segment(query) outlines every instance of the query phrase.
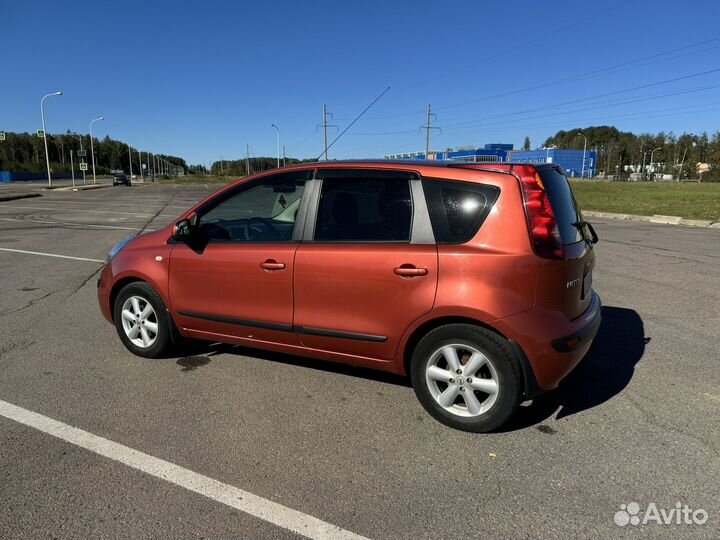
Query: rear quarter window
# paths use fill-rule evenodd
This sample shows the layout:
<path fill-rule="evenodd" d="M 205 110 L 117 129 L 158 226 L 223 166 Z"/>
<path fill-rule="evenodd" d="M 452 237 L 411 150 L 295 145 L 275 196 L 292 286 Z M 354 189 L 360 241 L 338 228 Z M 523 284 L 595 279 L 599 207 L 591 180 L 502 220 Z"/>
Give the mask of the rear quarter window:
<path fill-rule="evenodd" d="M 422 181 L 436 243 L 458 244 L 467 242 L 476 234 L 498 198 L 501 189 L 494 186 L 450 180 L 426 178 Z"/>

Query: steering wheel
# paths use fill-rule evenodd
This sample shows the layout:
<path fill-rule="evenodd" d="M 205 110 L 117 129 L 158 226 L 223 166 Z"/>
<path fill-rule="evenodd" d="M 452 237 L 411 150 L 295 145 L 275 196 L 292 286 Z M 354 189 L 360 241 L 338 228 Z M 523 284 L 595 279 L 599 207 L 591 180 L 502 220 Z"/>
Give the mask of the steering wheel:
<path fill-rule="evenodd" d="M 277 231 L 270 221 L 265 218 L 254 216 L 249 219 L 247 225 L 246 231 L 247 231 L 248 240 L 252 240 L 254 235 L 250 232 L 254 230 L 257 234 L 262 232 L 258 229 L 253 227 L 254 224 L 260 224 L 267 229 L 272 237 L 277 236 Z"/>
<path fill-rule="evenodd" d="M 230 235 L 229 231 L 221 226 L 214 223 L 205 223 L 200 226 L 202 230 L 208 239 L 217 240 L 230 240 Z"/>

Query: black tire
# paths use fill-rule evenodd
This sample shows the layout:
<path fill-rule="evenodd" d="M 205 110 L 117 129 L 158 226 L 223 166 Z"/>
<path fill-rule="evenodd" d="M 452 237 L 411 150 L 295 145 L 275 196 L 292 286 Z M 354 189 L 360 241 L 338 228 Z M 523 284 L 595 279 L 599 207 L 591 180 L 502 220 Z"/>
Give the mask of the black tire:
<path fill-rule="evenodd" d="M 127 349 L 136 355 L 148 358 L 158 358 L 167 356 L 177 339 L 178 334 L 173 320 L 162 299 L 158 294 L 148 283 L 138 281 L 126 285 L 117 295 L 113 308 L 113 316 L 117 332 L 121 340 Z M 147 347 L 136 345 L 126 333 L 123 323 L 122 311 L 124 303 L 133 296 L 141 299 L 152 307 L 155 315 L 148 321 L 157 325 L 157 333 L 153 342 Z"/>
<path fill-rule="evenodd" d="M 464 431 L 483 433 L 496 430 L 508 421 L 517 408 L 521 400 L 523 380 L 521 368 L 508 343 L 504 338 L 484 328 L 468 324 L 451 324 L 436 328 L 421 339 L 413 352 L 410 363 L 410 375 L 417 398 L 430 415 L 447 426 Z M 478 379 L 483 378 L 483 372 L 495 380 L 497 391 L 493 400 L 492 395 L 477 391 L 470 387 L 464 372 L 456 378 L 462 380 L 463 392 L 458 394 L 449 410 L 439 403 L 433 395 L 433 391 L 437 394 L 444 384 L 446 389 L 452 384 L 443 382 L 435 383 L 434 390 L 430 388 L 426 375 L 426 371 L 431 361 L 435 364 L 435 357 L 441 362 L 445 360 L 445 355 L 438 356 L 440 349 L 449 345 L 458 345 L 458 358 L 462 369 L 468 363 L 461 358 L 462 346 L 471 347 L 486 357 L 489 362 L 475 374 L 469 374 Z M 488 409 L 472 416 L 466 403 L 464 397 L 469 390 L 481 404 L 488 404 Z M 444 369 L 450 371 L 449 363 Z M 461 385 L 453 385 L 459 389 Z"/>

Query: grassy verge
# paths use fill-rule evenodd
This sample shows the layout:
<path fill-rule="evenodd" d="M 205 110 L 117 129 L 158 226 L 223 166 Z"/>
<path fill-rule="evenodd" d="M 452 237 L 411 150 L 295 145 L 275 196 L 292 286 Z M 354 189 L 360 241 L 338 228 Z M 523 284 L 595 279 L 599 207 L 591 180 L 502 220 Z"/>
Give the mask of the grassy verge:
<path fill-rule="evenodd" d="M 680 216 L 684 218 L 720 221 L 720 183 L 630 182 L 615 182 L 591 180 L 571 181 L 575 196 L 583 210 L 590 210 L 641 215 L 665 215 Z"/>

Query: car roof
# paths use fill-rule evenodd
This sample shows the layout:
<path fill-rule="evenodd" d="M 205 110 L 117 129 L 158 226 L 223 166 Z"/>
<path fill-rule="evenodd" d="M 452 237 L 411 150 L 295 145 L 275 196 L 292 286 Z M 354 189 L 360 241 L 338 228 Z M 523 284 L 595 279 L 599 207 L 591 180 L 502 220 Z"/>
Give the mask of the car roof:
<path fill-rule="evenodd" d="M 345 168 L 366 166 L 381 167 L 404 167 L 457 168 L 480 170 L 491 172 L 510 172 L 515 166 L 530 167 L 540 170 L 560 167 L 556 164 L 549 163 L 537 164 L 514 162 L 488 162 L 482 163 L 446 160 L 400 159 L 357 159 L 353 160 L 340 160 L 309 162 L 301 163 L 284 169 L 296 169 L 327 168 L 338 167 Z"/>

